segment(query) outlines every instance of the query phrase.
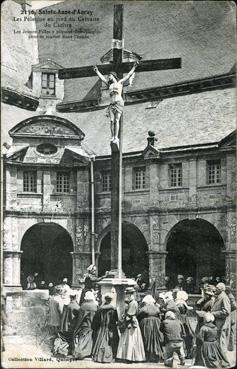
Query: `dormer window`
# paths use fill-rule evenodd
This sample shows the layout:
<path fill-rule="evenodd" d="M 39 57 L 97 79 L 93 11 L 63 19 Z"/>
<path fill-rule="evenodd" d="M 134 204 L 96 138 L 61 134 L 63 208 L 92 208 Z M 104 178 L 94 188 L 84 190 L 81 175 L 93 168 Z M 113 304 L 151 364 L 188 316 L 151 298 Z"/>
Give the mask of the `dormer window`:
<path fill-rule="evenodd" d="M 42 86 L 41 93 L 42 91 L 42 96 L 55 96 L 55 73 L 42 73 Z"/>

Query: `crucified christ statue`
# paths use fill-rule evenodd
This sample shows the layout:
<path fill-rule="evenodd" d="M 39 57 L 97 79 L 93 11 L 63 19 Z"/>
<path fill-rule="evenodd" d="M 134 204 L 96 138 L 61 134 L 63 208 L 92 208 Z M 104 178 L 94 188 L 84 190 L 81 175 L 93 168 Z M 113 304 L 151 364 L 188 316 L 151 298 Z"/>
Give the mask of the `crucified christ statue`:
<path fill-rule="evenodd" d="M 138 62 L 135 62 L 132 68 L 128 74 L 123 78 L 119 80 L 115 72 L 110 72 L 107 79 L 100 73 L 96 65 L 93 69 L 101 80 L 107 85 L 110 91 L 110 104 L 108 108 L 108 112 L 107 117 L 108 115 L 110 119 L 111 129 L 111 142 L 118 143 L 119 141 L 118 135 L 119 133 L 119 123 L 121 115 L 123 111 L 124 103 L 123 96 L 122 98 L 123 83 L 131 77 L 135 71 Z"/>

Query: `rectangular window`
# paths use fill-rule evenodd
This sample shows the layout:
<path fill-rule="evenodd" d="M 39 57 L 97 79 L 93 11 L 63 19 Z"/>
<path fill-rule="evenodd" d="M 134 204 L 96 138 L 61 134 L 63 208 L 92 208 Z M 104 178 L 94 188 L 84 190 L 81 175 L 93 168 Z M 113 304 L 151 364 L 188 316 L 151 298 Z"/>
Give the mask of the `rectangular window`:
<path fill-rule="evenodd" d="M 111 173 L 109 172 L 106 172 L 102 173 L 102 190 L 103 192 L 107 192 L 111 191 Z"/>
<path fill-rule="evenodd" d="M 37 192 L 37 172 L 35 171 L 24 171 L 23 174 L 23 192 Z"/>
<path fill-rule="evenodd" d="M 169 167 L 169 186 L 172 187 L 181 187 L 182 185 L 182 163 L 177 163 L 179 164 L 170 164 Z"/>
<path fill-rule="evenodd" d="M 42 73 L 42 95 L 47 96 L 54 96 L 55 94 L 55 74 L 53 73 Z"/>
<path fill-rule="evenodd" d="M 135 190 L 144 189 L 145 189 L 146 185 L 146 168 L 144 167 L 138 167 L 133 169 L 134 171 L 134 175 L 133 179 L 134 179 L 133 187 Z"/>
<path fill-rule="evenodd" d="M 56 184 L 56 192 L 61 193 L 69 193 L 70 191 L 70 177 L 69 173 L 57 173 Z"/>
<path fill-rule="evenodd" d="M 219 160 L 215 160 L 213 161 L 207 161 L 207 184 L 216 184 L 221 183 L 221 161 Z"/>

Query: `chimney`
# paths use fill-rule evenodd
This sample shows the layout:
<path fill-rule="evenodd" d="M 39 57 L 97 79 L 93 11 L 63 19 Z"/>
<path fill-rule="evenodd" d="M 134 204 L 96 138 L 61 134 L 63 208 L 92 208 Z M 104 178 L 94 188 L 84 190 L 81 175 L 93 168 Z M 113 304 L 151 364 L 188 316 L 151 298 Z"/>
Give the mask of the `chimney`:
<path fill-rule="evenodd" d="M 148 146 L 153 146 L 155 145 L 155 141 L 157 141 L 157 137 L 156 139 L 155 134 L 153 131 L 148 131 L 148 135 L 147 139 L 148 143 Z"/>

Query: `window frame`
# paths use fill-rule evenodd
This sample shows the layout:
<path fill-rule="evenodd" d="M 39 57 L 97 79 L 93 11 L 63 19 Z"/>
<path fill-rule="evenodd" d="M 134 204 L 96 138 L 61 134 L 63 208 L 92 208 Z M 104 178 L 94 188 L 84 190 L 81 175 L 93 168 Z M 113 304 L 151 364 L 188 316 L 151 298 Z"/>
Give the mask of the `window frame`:
<path fill-rule="evenodd" d="M 183 187 L 183 166 L 182 162 L 178 162 L 180 163 L 172 163 L 168 164 L 168 178 L 169 188 L 179 188 Z"/>
<path fill-rule="evenodd" d="M 112 182 L 111 171 L 107 170 L 109 171 L 102 171 L 101 174 L 102 179 L 101 184 L 101 191 L 104 192 L 111 192 L 112 188 Z M 104 181 L 105 176 L 106 178 L 106 184 L 104 187 L 105 182 Z"/>
<path fill-rule="evenodd" d="M 147 187 L 147 180 L 146 175 L 147 173 L 146 166 L 144 165 L 140 166 L 133 167 L 133 182 L 132 186 L 134 191 L 140 191 L 145 190 Z M 137 178 L 138 173 L 143 173 L 140 175 L 140 179 L 138 181 L 138 176 Z M 138 182 L 140 183 L 138 186 Z"/>
<path fill-rule="evenodd" d="M 55 97 L 56 95 L 56 73 L 52 72 L 42 72 L 41 77 L 41 95 L 44 97 Z M 50 76 L 53 76 L 54 80 L 53 79 L 53 87 L 50 87 L 50 84 L 52 81 L 50 81 Z M 45 82 L 43 77 L 46 76 L 46 86 L 43 86 L 44 82 Z M 46 92 L 48 91 L 53 91 L 53 93 L 51 94 Z M 43 90 L 45 89 L 46 91 Z"/>
<path fill-rule="evenodd" d="M 70 190 L 71 186 L 70 181 L 71 177 L 70 172 L 63 171 L 59 171 L 57 172 L 56 173 L 56 193 L 59 194 L 70 194 Z M 59 184 L 59 176 L 61 176 L 61 184 Z M 65 187 L 68 190 L 66 191 L 65 192 Z M 61 191 L 60 189 L 61 186 Z"/>
<path fill-rule="evenodd" d="M 22 184 L 22 192 L 25 193 L 37 193 L 37 170 L 23 170 L 23 172 L 22 177 L 23 175 Z M 27 185 L 26 183 L 27 180 Z M 27 178 L 26 176 L 27 174 Z"/>
<path fill-rule="evenodd" d="M 212 160 L 206 160 L 206 184 L 210 186 L 214 185 L 218 185 L 222 183 L 221 173 L 222 169 L 221 164 L 221 159 L 214 159 Z M 212 173 L 210 173 L 211 169 L 211 166 L 213 166 L 212 171 Z M 210 178 L 212 175 L 212 180 L 210 180 Z M 217 167 L 218 165 L 219 167 L 219 168 Z"/>

